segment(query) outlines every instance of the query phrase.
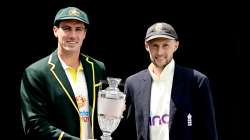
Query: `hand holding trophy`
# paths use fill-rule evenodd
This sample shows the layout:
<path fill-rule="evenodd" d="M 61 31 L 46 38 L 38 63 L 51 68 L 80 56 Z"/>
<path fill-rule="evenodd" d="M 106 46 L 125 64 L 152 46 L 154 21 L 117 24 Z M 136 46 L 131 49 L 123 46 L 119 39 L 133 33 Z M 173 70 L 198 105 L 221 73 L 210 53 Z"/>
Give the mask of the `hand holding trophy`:
<path fill-rule="evenodd" d="M 123 116 L 122 116 L 125 106 L 125 94 L 119 90 L 118 86 L 121 81 L 121 79 L 119 78 L 114 78 L 108 77 L 107 79 L 109 86 L 105 89 L 104 90 L 100 89 L 98 93 L 97 109 L 98 117 L 98 122 L 103 134 L 101 137 L 102 140 L 112 140 L 112 139 L 111 135 L 118 126 Z"/>

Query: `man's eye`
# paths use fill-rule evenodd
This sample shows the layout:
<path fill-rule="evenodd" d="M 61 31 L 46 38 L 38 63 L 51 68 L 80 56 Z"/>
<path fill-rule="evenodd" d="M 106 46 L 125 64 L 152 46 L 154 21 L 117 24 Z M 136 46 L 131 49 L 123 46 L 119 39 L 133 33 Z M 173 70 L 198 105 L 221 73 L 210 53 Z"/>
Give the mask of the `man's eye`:
<path fill-rule="evenodd" d="M 81 28 L 77 28 L 76 31 L 82 31 L 82 29 Z"/>
<path fill-rule="evenodd" d="M 67 27 L 63 27 L 65 28 L 61 28 L 66 31 L 70 30 L 71 29 Z"/>
<path fill-rule="evenodd" d="M 83 31 L 85 29 L 83 28 L 79 28 L 81 27 L 77 28 L 76 27 L 76 31 Z"/>

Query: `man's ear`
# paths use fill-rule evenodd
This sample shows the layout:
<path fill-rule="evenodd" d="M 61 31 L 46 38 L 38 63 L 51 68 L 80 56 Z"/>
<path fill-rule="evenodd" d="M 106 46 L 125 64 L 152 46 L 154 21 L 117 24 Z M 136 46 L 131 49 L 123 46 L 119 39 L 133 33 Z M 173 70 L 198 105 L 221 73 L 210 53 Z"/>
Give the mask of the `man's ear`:
<path fill-rule="evenodd" d="M 148 52 L 149 50 L 149 46 L 145 41 L 145 48 Z"/>
<path fill-rule="evenodd" d="M 57 39 L 58 35 L 57 37 L 57 32 L 58 28 L 55 26 L 54 25 L 53 30 L 54 35 Z"/>
<path fill-rule="evenodd" d="M 178 48 L 179 46 L 179 41 L 177 41 L 175 46 L 174 50 L 175 52 Z"/>

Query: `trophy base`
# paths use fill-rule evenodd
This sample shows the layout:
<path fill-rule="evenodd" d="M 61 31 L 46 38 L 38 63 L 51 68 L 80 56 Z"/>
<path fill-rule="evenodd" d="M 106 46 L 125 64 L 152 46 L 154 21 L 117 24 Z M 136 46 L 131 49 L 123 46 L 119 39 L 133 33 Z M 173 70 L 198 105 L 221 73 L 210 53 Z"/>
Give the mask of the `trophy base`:
<path fill-rule="evenodd" d="M 111 134 L 109 133 L 103 133 L 102 137 L 101 135 L 101 140 L 112 140 Z"/>

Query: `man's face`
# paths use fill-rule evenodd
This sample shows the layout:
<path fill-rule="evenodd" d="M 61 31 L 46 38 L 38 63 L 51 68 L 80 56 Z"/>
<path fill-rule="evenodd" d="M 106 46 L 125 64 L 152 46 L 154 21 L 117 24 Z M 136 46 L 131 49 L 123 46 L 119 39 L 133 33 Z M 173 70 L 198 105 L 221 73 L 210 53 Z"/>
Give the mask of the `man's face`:
<path fill-rule="evenodd" d="M 86 35 L 86 31 L 84 23 L 81 22 L 77 20 L 65 20 L 60 22 L 58 27 L 54 26 L 54 34 L 58 39 L 58 44 L 61 50 L 68 52 L 72 52 L 79 51 L 82 45 L 83 41 L 84 40 Z"/>
<path fill-rule="evenodd" d="M 162 38 L 156 38 L 151 40 L 146 43 L 145 44 L 146 50 L 149 52 L 150 58 L 153 64 L 157 67 L 161 69 L 165 69 L 163 68 L 170 62 L 173 57 L 173 53 L 175 52 L 178 47 L 179 43 L 178 41 L 172 39 Z"/>

